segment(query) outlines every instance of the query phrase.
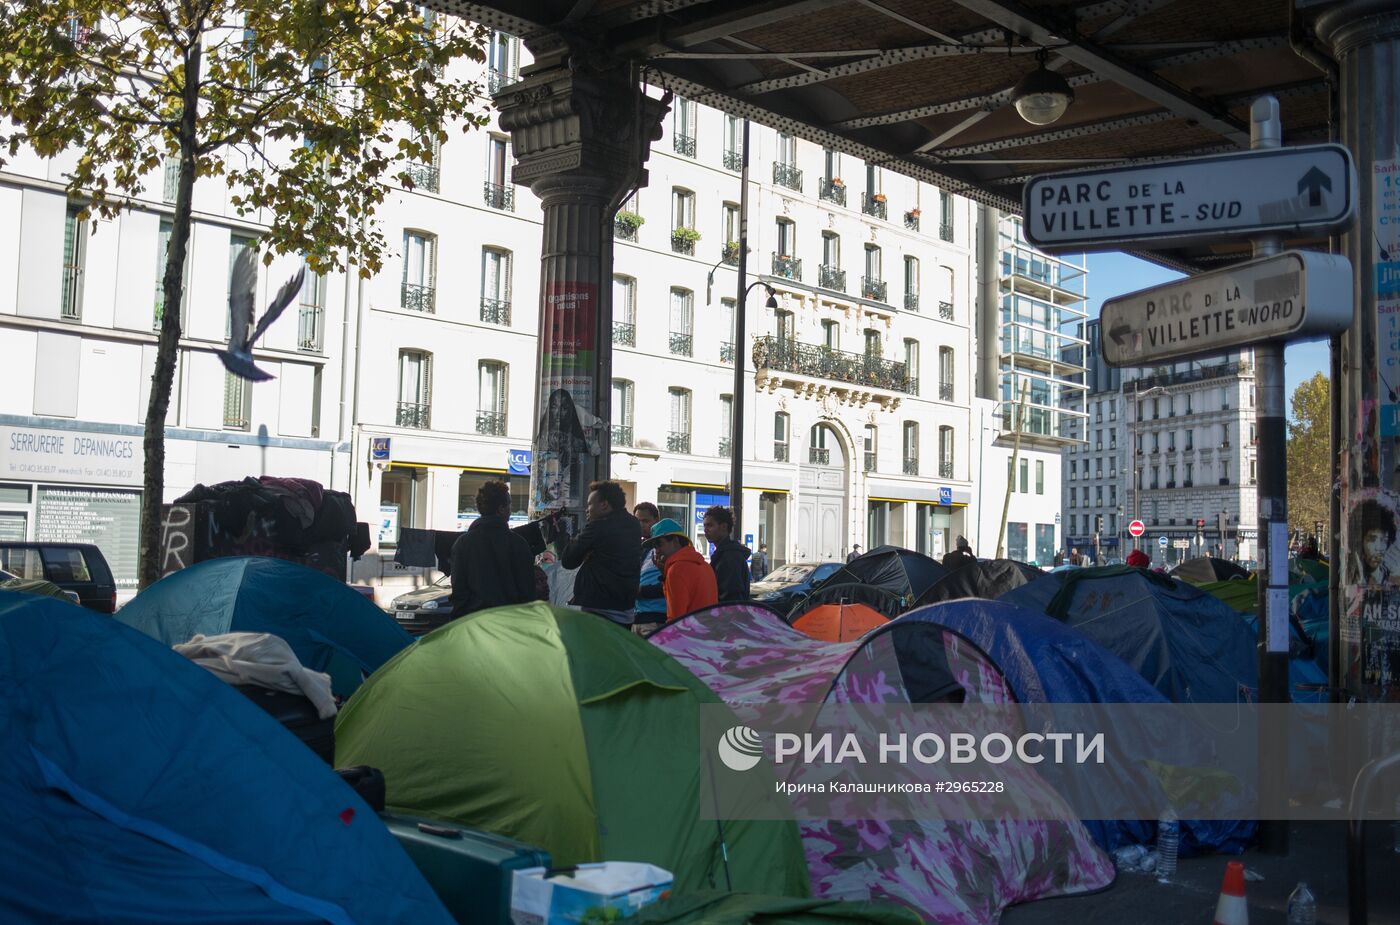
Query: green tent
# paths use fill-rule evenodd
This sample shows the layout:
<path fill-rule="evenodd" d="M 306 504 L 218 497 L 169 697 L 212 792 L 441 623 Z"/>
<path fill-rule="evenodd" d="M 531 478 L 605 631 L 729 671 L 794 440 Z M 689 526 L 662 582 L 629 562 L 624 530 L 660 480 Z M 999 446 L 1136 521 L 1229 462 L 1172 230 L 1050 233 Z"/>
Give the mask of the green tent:
<path fill-rule="evenodd" d="M 802 897 L 810 893 L 809 879 L 798 829 L 793 822 L 705 821 L 700 812 L 701 762 L 715 754 L 699 741 L 699 705 L 721 702 L 704 684 L 658 647 L 593 614 L 534 603 L 487 610 L 453 622 L 419 640 L 370 677 L 338 715 L 336 766 L 368 764 L 384 771 L 390 810 L 450 820 L 546 848 L 558 866 L 601 860 L 646 861 L 674 872 L 676 892 L 716 889 Z"/>

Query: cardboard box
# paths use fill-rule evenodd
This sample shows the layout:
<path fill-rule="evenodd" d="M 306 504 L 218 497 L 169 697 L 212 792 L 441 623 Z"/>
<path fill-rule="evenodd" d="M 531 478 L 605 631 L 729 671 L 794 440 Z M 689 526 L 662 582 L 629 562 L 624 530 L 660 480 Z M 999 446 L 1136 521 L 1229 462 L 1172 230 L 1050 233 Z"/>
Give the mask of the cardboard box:
<path fill-rule="evenodd" d="M 511 919 L 514 925 L 604 925 L 633 914 L 643 907 L 670 895 L 673 879 L 672 873 L 651 864 L 615 861 L 580 865 L 567 871 L 552 873 L 543 867 L 515 871 L 513 879 L 511 903 Z"/>

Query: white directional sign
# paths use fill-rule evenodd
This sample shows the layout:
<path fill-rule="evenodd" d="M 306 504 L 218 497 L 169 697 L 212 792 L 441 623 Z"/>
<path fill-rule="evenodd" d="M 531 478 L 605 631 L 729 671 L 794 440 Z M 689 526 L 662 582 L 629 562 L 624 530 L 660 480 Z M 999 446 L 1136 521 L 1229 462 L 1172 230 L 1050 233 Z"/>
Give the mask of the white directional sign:
<path fill-rule="evenodd" d="M 1034 245 L 1048 251 L 1109 249 L 1136 242 L 1181 243 L 1226 237 L 1247 237 L 1272 232 L 1335 232 L 1354 220 L 1356 179 L 1352 156 L 1343 145 L 1327 144 L 1265 149 L 1155 164 L 1037 176 L 1025 186 L 1023 197 L 1025 237 Z"/>
<path fill-rule="evenodd" d="M 1352 318 L 1352 271 L 1345 257 L 1305 251 L 1288 252 L 1106 300 L 1101 315 L 1102 349 L 1106 364 L 1115 367 L 1150 365 L 1162 361 L 1225 353 L 1240 347 L 1275 340 L 1289 340 L 1331 334 L 1346 329 Z"/>

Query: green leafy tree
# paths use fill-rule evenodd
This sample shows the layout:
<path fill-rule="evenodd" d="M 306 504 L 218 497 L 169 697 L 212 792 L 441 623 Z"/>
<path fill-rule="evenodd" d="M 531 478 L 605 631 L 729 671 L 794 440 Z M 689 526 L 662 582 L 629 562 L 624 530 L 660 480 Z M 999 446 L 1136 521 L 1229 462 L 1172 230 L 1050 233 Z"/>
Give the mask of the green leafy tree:
<path fill-rule="evenodd" d="M 27 146 L 41 156 L 77 155 L 68 177 L 68 195 L 85 205 L 82 218 L 112 217 L 147 192 L 164 164 L 177 165 L 172 230 L 163 275 L 163 305 L 144 441 L 144 496 L 140 532 L 142 588 L 159 577 L 160 505 L 164 491 L 164 434 L 181 330 L 182 279 L 190 235 L 192 190 L 197 177 L 226 184 L 233 208 L 269 226 L 259 245 L 265 264 L 276 254 L 301 254 L 312 273 L 356 270 L 364 278 L 380 271 L 387 241 L 371 220 L 395 182 L 410 187 L 453 124 L 468 130 L 485 123 L 480 84 L 445 76 L 448 64 L 463 58 L 484 62 L 485 29 L 443 20 L 399 0 L 0 0 L 0 166 Z"/>
<path fill-rule="evenodd" d="M 1332 486 L 1332 460 L 1330 444 L 1330 382 L 1321 372 L 1298 385 L 1291 399 L 1292 419 L 1288 425 L 1287 505 L 1290 528 L 1306 535 L 1314 534 L 1316 522 L 1329 523 Z"/>

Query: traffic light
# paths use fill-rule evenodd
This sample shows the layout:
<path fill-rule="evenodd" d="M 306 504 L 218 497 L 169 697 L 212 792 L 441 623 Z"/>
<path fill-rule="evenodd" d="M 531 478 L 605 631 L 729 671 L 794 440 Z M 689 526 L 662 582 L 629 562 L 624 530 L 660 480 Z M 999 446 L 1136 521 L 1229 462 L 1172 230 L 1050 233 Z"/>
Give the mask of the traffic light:
<path fill-rule="evenodd" d="M 1097 515 L 1095 522 L 1095 533 L 1102 533 L 1104 529 L 1104 520 L 1103 515 Z"/>
<path fill-rule="evenodd" d="M 1203 529 L 1205 525 L 1205 518 L 1198 518 L 1196 522 L 1198 529 Z"/>

